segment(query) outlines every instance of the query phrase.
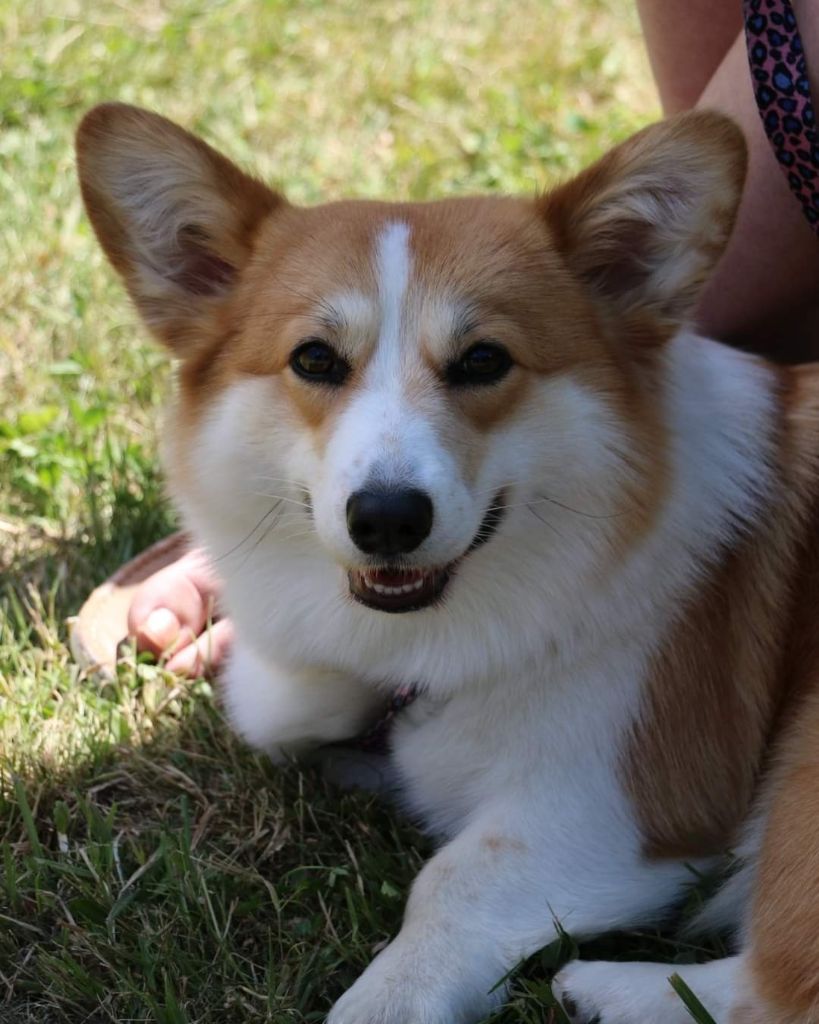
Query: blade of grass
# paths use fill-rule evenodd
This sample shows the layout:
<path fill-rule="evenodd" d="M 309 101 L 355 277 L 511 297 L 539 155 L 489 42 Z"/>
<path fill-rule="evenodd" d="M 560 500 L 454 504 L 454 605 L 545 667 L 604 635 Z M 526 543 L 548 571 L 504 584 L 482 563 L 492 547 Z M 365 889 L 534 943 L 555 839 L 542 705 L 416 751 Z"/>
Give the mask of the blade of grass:
<path fill-rule="evenodd" d="M 42 845 L 40 841 L 32 812 L 28 802 L 23 784 L 19 777 L 15 775 L 13 786 L 16 800 L 32 850 L 33 855 L 38 858 L 43 857 L 44 853 Z"/>
<path fill-rule="evenodd" d="M 670 976 L 668 980 L 674 990 L 685 1006 L 694 1021 L 698 1024 L 716 1024 L 715 1020 L 708 1012 L 698 998 L 683 980 L 680 975 L 675 973 Z"/>

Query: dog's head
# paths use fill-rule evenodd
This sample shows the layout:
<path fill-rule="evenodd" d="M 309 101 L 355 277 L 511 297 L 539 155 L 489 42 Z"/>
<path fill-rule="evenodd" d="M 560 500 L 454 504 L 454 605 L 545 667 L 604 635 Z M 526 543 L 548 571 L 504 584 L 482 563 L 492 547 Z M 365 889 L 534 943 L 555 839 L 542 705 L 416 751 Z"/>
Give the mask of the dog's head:
<path fill-rule="evenodd" d="M 743 179 L 744 151 L 739 131 L 716 114 L 692 114 L 644 130 L 578 177 L 539 199 L 473 198 L 418 204 L 343 202 L 307 209 L 295 207 L 183 130 L 154 114 L 113 103 L 90 111 L 77 134 L 83 197 L 100 240 L 146 323 L 181 361 L 178 409 L 169 446 L 172 483 L 194 525 L 231 572 L 247 563 L 281 565 L 289 558 L 309 589 L 327 591 L 327 610 L 359 602 L 359 615 L 453 607 L 477 610 L 475 590 L 490 590 L 507 573 L 501 603 L 517 578 L 531 601 L 584 584 L 623 554 L 652 520 L 663 483 L 663 440 L 648 382 L 664 344 L 691 316 L 700 286 L 722 251 L 733 221 Z"/>

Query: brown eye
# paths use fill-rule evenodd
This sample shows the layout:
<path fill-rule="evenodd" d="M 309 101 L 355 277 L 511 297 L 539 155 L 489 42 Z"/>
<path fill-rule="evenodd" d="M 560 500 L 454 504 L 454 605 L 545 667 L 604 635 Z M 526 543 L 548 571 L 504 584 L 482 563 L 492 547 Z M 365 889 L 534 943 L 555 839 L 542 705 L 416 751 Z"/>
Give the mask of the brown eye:
<path fill-rule="evenodd" d="M 291 353 L 290 366 L 297 375 L 310 382 L 330 384 L 336 386 L 341 385 L 350 372 L 350 366 L 328 343 L 316 338 L 307 338 Z"/>
<path fill-rule="evenodd" d="M 446 375 L 449 385 L 462 387 L 495 383 L 504 377 L 512 366 L 512 360 L 507 350 L 501 345 L 491 342 L 478 342 L 469 348 L 459 359 L 448 366 Z"/>

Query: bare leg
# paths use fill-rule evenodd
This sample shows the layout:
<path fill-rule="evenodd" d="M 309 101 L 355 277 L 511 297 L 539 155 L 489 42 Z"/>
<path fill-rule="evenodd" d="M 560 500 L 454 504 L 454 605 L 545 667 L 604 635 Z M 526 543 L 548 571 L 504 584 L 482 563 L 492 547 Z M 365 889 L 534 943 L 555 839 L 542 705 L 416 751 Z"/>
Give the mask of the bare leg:
<path fill-rule="evenodd" d="M 730 1024 L 816 1024 L 819 1017 L 819 677 L 815 672 L 809 684 L 812 689 L 780 753 L 778 768 L 770 796 L 771 811 L 766 826 L 757 872 L 750 926 L 750 993 L 754 1011 L 738 1015 Z"/>
<path fill-rule="evenodd" d="M 639 0 L 637 5 L 652 69 L 664 112 L 668 115 L 693 108 L 736 38 L 742 26 L 742 10 L 738 0 Z"/>
<path fill-rule="evenodd" d="M 765 136 L 753 96 L 738 0 L 692 0 L 637 0 L 649 54 L 664 111 L 669 114 L 695 106 L 718 110 L 734 118 L 744 130 L 749 150 L 749 176 L 734 235 L 701 301 L 699 320 L 703 332 L 723 339 L 748 340 L 774 324 L 773 349 L 782 344 L 775 334 L 784 334 L 779 318 L 815 303 L 819 284 L 819 240 L 805 220 Z M 819 95 L 819 7 L 816 0 L 794 0 L 815 96 Z"/>
<path fill-rule="evenodd" d="M 799 203 L 791 192 L 766 137 L 753 96 L 744 38 L 739 35 L 701 96 L 697 106 L 718 110 L 733 117 L 744 130 L 749 152 L 749 173 L 735 231 L 700 304 L 700 323 L 707 334 L 728 339 L 752 333 L 759 323 L 816 301 L 819 290 L 819 239 L 803 216 Z M 815 6 L 812 18 L 806 12 L 801 21 L 809 64 L 819 68 L 819 20 Z"/>

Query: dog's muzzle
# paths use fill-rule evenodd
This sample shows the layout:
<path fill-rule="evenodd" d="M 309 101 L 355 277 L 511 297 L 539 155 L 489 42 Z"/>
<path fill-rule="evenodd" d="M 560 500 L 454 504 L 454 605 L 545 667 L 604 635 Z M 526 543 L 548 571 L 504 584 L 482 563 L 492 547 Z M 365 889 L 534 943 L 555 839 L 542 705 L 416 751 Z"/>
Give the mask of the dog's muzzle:
<path fill-rule="evenodd" d="M 393 556 L 407 553 L 419 546 L 423 538 L 412 544 L 412 535 L 426 528 L 425 538 L 431 529 L 432 507 L 430 502 L 428 519 L 421 502 L 414 497 L 396 502 L 370 501 L 371 492 L 358 492 L 348 503 L 348 528 L 355 541 L 351 525 L 351 504 L 358 495 L 365 495 L 363 516 L 367 526 L 361 527 L 361 509 L 354 504 L 352 517 L 364 545 L 355 542 L 365 553 L 380 554 L 385 547 L 393 557 L 393 562 L 364 568 L 351 569 L 348 573 L 349 592 L 355 600 L 372 609 L 392 613 L 417 611 L 437 604 L 443 597 L 446 587 L 462 560 L 489 540 L 497 530 L 504 515 L 504 495 L 501 490 L 488 508 L 479 528 L 465 554 L 443 567 L 405 567 Z M 387 524 L 375 523 L 374 509 L 387 507 L 389 514 Z M 399 544 L 403 526 L 405 551 L 395 550 Z M 407 525 L 416 514 L 421 525 L 416 527 Z M 430 500 L 421 491 L 399 493 L 422 496 L 426 500 Z"/>

